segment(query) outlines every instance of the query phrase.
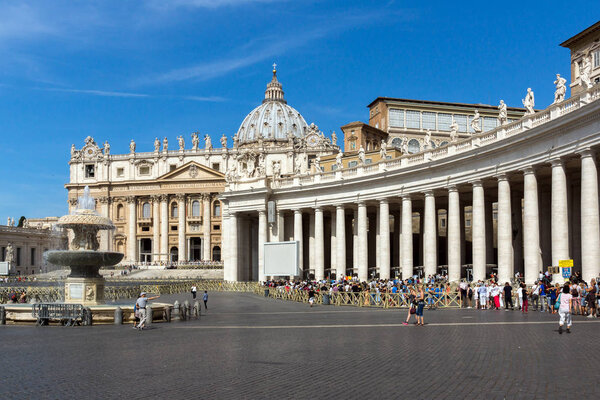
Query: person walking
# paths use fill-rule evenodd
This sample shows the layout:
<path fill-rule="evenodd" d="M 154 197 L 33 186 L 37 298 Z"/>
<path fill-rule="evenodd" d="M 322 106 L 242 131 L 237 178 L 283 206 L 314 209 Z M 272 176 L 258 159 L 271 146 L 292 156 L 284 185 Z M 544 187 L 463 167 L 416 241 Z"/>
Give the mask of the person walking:
<path fill-rule="evenodd" d="M 156 299 L 161 296 L 147 297 L 147 292 L 142 292 L 136 302 L 136 304 L 140 321 L 136 328 L 139 330 L 143 330 L 146 325 L 147 315 L 147 311 L 146 309 L 148 301 Z"/>
<path fill-rule="evenodd" d="M 566 331 L 568 333 L 572 332 L 570 330 L 572 323 L 571 312 L 572 314 L 572 294 L 571 296 L 569 285 L 565 284 L 563 287 L 562 293 L 559 294 L 557 301 L 559 317 L 559 334 L 562 334 L 563 330 L 563 325 L 566 323 L 567 326 Z"/>
<path fill-rule="evenodd" d="M 203 301 L 205 306 L 205 310 L 207 310 L 207 306 L 208 296 L 207 292 L 205 289 L 203 296 Z"/>
<path fill-rule="evenodd" d="M 508 311 L 509 307 L 509 303 L 510 305 L 510 309 L 513 309 L 512 292 L 513 289 L 509 282 L 506 282 L 504 288 L 503 287 L 504 295 L 505 310 Z"/>
<path fill-rule="evenodd" d="M 423 285 L 420 285 L 418 289 L 417 298 L 417 311 L 416 309 L 417 326 L 424 326 L 423 311 L 425 304 L 425 294 L 423 289 Z"/>
<path fill-rule="evenodd" d="M 192 284 L 191 291 L 193 298 L 194 301 L 196 298 L 197 292 L 197 288 L 194 284 L 193 286 Z"/>
<path fill-rule="evenodd" d="M 404 320 L 403 325 L 407 325 L 409 324 L 411 315 L 415 314 L 416 312 L 416 292 L 412 286 L 408 287 L 409 294 L 408 299 L 409 307 L 407 317 L 405 321 Z M 417 320 L 416 324 L 417 322 L 418 324 L 418 318 Z"/>
<path fill-rule="evenodd" d="M 526 283 L 521 283 L 522 293 L 522 307 L 521 309 L 523 313 L 528 313 L 528 290 L 525 284 Z"/>

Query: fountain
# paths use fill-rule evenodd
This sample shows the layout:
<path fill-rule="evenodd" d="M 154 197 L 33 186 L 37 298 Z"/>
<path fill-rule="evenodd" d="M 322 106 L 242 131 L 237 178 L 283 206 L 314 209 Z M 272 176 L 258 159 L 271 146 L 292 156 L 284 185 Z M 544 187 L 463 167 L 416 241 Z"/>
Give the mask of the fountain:
<path fill-rule="evenodd" d="M 61 217 L 58 221 L 57 226 L 73 230 L 73 238 L 69 243 L 70 250 L 55 250 L 46 252 L 47 259 L 50 263 L 71 268 L 71 272 L 65 282 L 65 303 L 74 303 L 86 305 L 97 305 L 104 304 L 104 290 L 105 280 L 99 273 L 100 267 L 116 265 L 123 259 L 123 253 L 98 251 L 99 245 L 97 235 L 99 230 L 114 230 L 115 226 L 110 219 L 99 215 L 95 210 L 95 201 L 90 195 L 89 187 L 85 186 L 83 197 L 79 197 L 77 207 L 71 214 Z"/>

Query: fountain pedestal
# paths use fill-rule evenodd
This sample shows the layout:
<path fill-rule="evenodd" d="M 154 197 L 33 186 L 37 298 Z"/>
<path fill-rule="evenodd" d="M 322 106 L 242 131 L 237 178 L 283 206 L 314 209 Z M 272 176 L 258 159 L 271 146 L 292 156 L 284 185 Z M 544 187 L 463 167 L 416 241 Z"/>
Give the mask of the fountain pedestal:
<path fill-rule="evenodd" d="M 68 277 L 65 282 L 65 303 L 88 305 L 97 305 L 104 304 L 104 288 L 105 282 L 104 278 L 98 278 Z"/>

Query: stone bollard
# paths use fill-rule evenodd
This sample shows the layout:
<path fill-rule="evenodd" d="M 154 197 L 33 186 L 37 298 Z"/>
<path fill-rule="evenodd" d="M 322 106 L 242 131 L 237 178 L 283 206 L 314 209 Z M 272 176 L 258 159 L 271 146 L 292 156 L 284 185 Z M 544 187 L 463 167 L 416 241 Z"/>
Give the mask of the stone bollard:
<path fill-rule="evenodd" d="M 89 307 L 85 307 L 84 310 L 83 321 L 83 325 L 90 326 L 92 326 L 93 322 L 93 318 L 91 309 Z"/>
<path fill-rule="evenodd" d="M 0 325 L 5 325 L 6 323 L 6 310 L 4 306 L 0 306 Z"/>
<path fill-rule="evenodd" d="M 123 322 L 123 313 L 121 308 L 117 306 L 114 312 L 114 324 L 117 325 L 121 325 Z"/>
<path fill-rule="evenodd" d="M 197 301 L 195 301 L 194 304 L 194 312 L 196 316 L 197 319 L 200 319 L 201 313 L 201 307 L 199 302 Z"/>
<path fill-rule="evenodd" d="M 166 322 L 170 323 L 171 321 L 171 307 L 167 306 L 164 311 L 166 320 Z"/>
<path fill-rule="evenodd" d="M 153 315 L 152 306 L 151 308 L 150 304 L 147 304 L 146 309 L 146 320 L 145 327 L 150 327 L 148 326 L 152 325 Z"/>
<path fill-rule="evenodd" d="M 183 320 L 185 321 L 189 319 L 190 318 L 190 314 L 189 312 L 190 308 L 190 304 L 188 300 L 185 300 L 181 306 L 181 307 L 183 310 L 184 317 Z"/>

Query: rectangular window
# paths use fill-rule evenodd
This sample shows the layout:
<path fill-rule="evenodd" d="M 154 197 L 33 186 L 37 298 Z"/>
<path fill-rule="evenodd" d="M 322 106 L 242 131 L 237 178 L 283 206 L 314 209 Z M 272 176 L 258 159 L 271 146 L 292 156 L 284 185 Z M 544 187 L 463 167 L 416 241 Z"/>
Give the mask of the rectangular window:
<path fill-rule="evenodd" d="M 455 120 L 458 125 L 459 132 L 467 132 L 467 116 L 465 115 L 456 115 L 455 113 L 454 118 Z"/>
<path fill-rule="evenodd" d="M 150 228 L 146 226 L 145 226 L 140 229 L 144 232 L 149 232 Z"/>
<path fill-rule="evenodd" d="M 6 247 L 1 247 L 0 250 L 0 261 L 5 261 L 5 259 Z"/>
<path fill-rule="evenodd" d="M 365 160 L 365 164 L 370 164 L 372 163 L 372 159 L 368 158 L 366 159 Z"/>
<path fill-rule="evenodd" d="M 444 228 L 446 227 L 446 221 L 445 219 L 441 219 L 441 227 Z"/>
<path fill-rule="evenodd" d="M 421 114 L 420 111 L 415 111 L 407 110 L 406 113 L 406 126 L 407 128 L 416 129 L 420 129 L 420 118 Z"/>
<path fill-rule="evenodd" d="M 220 225 L 213 225 L 213 230 L 217 231 L 220 230 Z"/>
<path fill-rule="evenodd" d="M 17 266 L 21 266 L 21 248 L 19 247 L 20 248 L 16 248 L 16 264 Z"/>
<path fill-rule="evenodd" d="M 333 166 L 332 164 L 331 170 L 333 171 L 337 170 L 338 167 L 335 163 Z"/>
<path fill-rule="evenodd" d="M 452 118 L 451 114 L 439 113 L 438 116 L 438 130 L 441 131 L 450 131 L 450 126 Z"/>
<path fill-rule="evenodd" d="M 400 128 L 404 127 L 404 110 L 398 109 L 389 109 L 389 121 L 390 127 L 400 127 Z"/>
<path fill-rule="evenodd" d="M 497 118 L 491 117 L 484 117 L 483 120 L 483 126 L 482 128 L 484 132 L 495 129 L 497 126 L 497 122 L 498 124 Z"/>
<path fill-rule="evenodd" d="M 88 178 L 94 178 L 95 176 L 95 169 L 94 165 L 88 164 L 89 165 L 85 165 L 85 177 Z"/>
<path fill-rule="evenodd" d="M 600 50 L 593 52 L 593 64 L 594 68 L 596 68 L 600 67 Z"/>
<path fill-rule="evenodd" d="M 176 164 L 170 164 L 169 166 L 169 170 L 170 172 L 175 170 L 177 168 Z"/>
<path fill-rule="evenodd" d="M 150 167 L 148 166 L 140 166 L 139 170 L 139 174 L 142 175 L 149 175 L 150 173 Z"/>
<path fill-rule="evenodd" d="M 172 227 L 171 225 L 171 231 L 176 231 L 178 230 L 178 226 L 177 225 L 173 225 Z"/>
<path fill-rule="evenodd" d="M 220 169 L 220 163 L 212 163 L 212 169 L 219 171 Z"/>
<path fill-rule="evenodd" d="M 124 168 L 117 168 L 117 177 L 124 177 Z"/>
<path fill-rule="evenodd" d="M 429 129 L 430 130 L 436 130 L 436 121 L 437 113 L 431 112 L 424 112 L 422 113 L 422 117 L 423 129 L 425 130 Z"/>
<path fill-rule="evenodd" d="M 471 225 L 471 220 L 469 219 L 467 219 L 465 223 L 466 228 L 467 227 L 470 227 Z"/>
<path fill-rule="evenodd" d="M 34 266 L 35 264 L 36 252 L 36 248 L 31 248 L 30 251 L 30 265 Z"/>
<path fill-rule="evenodd" d="M 357 166 L 358 162 L 356 161 L 349 161 L 348 166 L 350 168 Z"/>

